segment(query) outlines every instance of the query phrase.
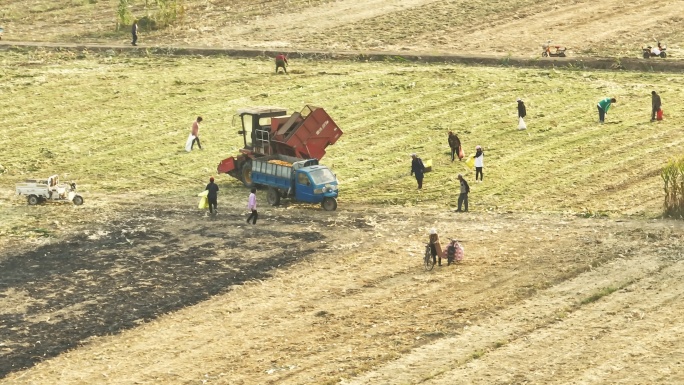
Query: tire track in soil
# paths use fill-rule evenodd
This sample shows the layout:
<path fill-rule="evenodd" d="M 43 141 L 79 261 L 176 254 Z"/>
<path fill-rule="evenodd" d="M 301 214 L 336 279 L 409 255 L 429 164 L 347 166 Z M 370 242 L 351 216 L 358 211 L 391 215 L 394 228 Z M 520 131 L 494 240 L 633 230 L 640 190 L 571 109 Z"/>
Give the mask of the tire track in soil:
<path fill-rule="evenodd" d="M 3 342 L 0 346 L 0 379 L 13 371 L 24 369 L 76 347 L 90 337 L 114 334 L 152 320 L 161 315 L 199 302 L 249 281 L 269 278 L 273 269 L 286 266 L 317 251 L 314 245 L 326 237 L 317 232 L 291 228 L 285 219 L 281 230 L 244 231 L 240 228 L 221 227 L 219 232 L 208 222 L 186 224 L 187 213 L 170 213 L 159 210 L 151 213 L 140 213 L 137 217 L 78 235 L 58 244 L 48 245 L 0 259 L 2 278 L 0 285 L 0 301 L 14 293 L 23 293 L 29 298 L 23 312 L 0 311 L 0 332 Z M 269 239 L 265 248 L 263 239 Z"/>

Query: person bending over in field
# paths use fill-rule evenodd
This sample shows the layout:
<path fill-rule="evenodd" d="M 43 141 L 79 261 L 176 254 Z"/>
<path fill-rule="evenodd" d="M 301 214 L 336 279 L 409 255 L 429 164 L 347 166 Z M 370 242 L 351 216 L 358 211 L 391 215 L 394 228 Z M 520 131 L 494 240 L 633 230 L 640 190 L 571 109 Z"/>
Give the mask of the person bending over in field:
<path fill-rule="evenodd" d="M 615 98 L 605 98 L 601 100 L 600 100 L 597 106 L 598 107 L 599 119 L 599 123 L 603 124 L 608 111 L 613 103 L 617 103 Z"/>
<path fill-rule="evenodd" d="M 279 68 L 282 68 L 285 74 L 287 74 L 286 66 L 289 64 L 286 55 L 285 55 L 281 53 L 280 54 L 276 56 L 275 61 L 276 65 L 276 69 L 275 71 L 277 75 Z"/>

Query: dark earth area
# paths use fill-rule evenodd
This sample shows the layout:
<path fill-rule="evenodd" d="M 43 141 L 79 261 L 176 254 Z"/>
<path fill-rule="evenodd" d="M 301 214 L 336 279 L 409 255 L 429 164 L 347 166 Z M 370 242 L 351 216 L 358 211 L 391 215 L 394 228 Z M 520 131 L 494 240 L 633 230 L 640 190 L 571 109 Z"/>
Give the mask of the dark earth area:
<path fill-rule="evenodd" d="M 0 331 L 3 336 L 0 365 L 0 378 L 76 347 L 90 337 L 113 334 L 149 321 L 160 315 L 200 302 L 250 280 L 259 280 L 269 277 L 273 269 L 283 267 L 320 250 L 324 235 L 310 229 L 302 230 L 302 224 L 312 222 L 285 216 L 268 219 L 278 221 L 278 230 L 270 229 L 263 221 L 253 227 L 241 224 L 244 218 L 234 215 L 221 215 L 217 217 L 198 217 L 197 213 L 153 209 L 138 212 L 128 220 L 113 222 L 100 228 L 85 230 L 65 241 L 14 254 L 10 252 L 0 257 L 0 269 L 3 273 L 0 292 L 18 294 L 25 299 L 16 312 L 5 308 L 0 315 Z M 350 222 L 362 227 L 364 222 Z"/>

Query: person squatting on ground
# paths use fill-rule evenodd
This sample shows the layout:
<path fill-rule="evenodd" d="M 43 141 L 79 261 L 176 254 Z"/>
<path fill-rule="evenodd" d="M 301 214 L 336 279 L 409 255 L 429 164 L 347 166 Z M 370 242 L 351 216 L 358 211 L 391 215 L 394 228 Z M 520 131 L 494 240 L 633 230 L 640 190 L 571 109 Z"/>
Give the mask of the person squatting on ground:
<path fill-rule="evenodd" d="M 276 56 L 275 61 L 276 67 L 275 72 L 277 75 L 279 68 L 282 68 L 285 74 L 287 74 L 286 65 L 288 65 L 289 64 L 287 58 L 284 54 L 280 53 L 280 54 Z"/>
<path fill-rule="evenodd" d="M 656 121 L 656 115 L 659 110 L 660 110 L 662 105 L 660 96 L 655 92 L 657 91 L 652 91 L 652 111 L 651 122 Z"/>
<path fill-rule="evenodd" d="M 598 102 L 598 105 L 599 121 L 602 125 L 603 124 L 606 116 L 609 109 L 613 103 L 617 103 L 615 98 L 605 98 Z"/>
<path fill-rule="evenodd" d="M 438 234 L 437 235 L 436 229 L 432 228 L 429 232 L 429 243 L 433 260 L 433 264 L 438 264 L 438 266 L 441 266 L 441 258 L 442 252 Z"/>
<path fill-rule="evenodd" d="M 421 159 L 417 155 L 416 153 L 411 154 L 412 159 L 411 170 L 411 175 L 415 175 L 416 180 L 418 185 L 418 189 L 422 189 L 423 179 L 424 177 L 425 167 Z"/>
<path fill-rule="evenodd" d="M 138 32 L 138 28 L 137 21 L 134 21 L 132 25 L 131 34 L 132 32 L 132 44 L 133 46 L 137 46 Z"/>
<path fill-rule="evenodd" d="M 458 174 L 458 178 L 460 183 L 460 194 L 458 200 L 458 208 L 455 212 L 468 212 L 468 200 L 469 186 L 465 179 L 463 178 L 462 174 Z M 461 210 L 463 202 L 465 205 L 465 210 Z"/>
<path fill-rule="evenodd" d="M 461 144 L 460 140 L 456 134 L 455 134 L 451 131 L 449 131 L 448 136 L 448 142 L 451 149 L 451 159 L 452 163 L 455 159 L 455 156 L 458 155 L 460 161 L 462 158 Z"/>
<path fill-rule="evenodd" d="M 476 183 L 478 180 L 478 174 L 479 176 L 479 181 L 482 182 L 483 178 L 484 153 L 482 148 L 480 145 L 476 146 L 476 153 L 474 157 L 475 163 L 474 162 L 476 173 Z"/>
<path fill-rule="evenodd" d="M 213 214 L 217 214 L 217 194 L 219 190 L 218 185 L 214 183 L 214 178 L 210 176 L 210 181 L 204 190 L 208 191 L 207 198 L 209 206 L 209 211 Z"/>
<path fill-rule="evenodd" d="M 248 201 L 248 205 L 247 209 L 251 211 L 251 213 L 247 219 L 247 223 L 249 223 L 253 218 L 253 224 L 257 224 L 256 223 L 258 217 L 257 208 L 256 191 L 256 188 L 252 188 L 249 197 Z"/>
<path fill-rule="evenodd" d="M 193 123 L 191 133 L 194 138 L 191 145 L 191 151 L 194 146 L 195 142 L 196 142 L 200 150 L 202 150 L 202 149 L 198 133 L 199 133 L 199 126 L 202 121 L 203 120 L 201 116 L 198 116 L 195 122 Z"/>

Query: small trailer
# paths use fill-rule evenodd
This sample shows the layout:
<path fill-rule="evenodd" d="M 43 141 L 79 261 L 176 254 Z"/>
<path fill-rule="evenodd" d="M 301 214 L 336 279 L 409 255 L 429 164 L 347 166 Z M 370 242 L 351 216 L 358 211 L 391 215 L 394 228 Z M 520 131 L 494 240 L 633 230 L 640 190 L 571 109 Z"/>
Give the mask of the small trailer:
<path fill-rule="evenodd" d="M 29 179 L 22 183 L 16 184 L 16 194 L 26 196 L 29 205 L 35 205 L 47 201 L 68 201 L 72 202 L 76 205 L 82 205 L 84 201 L 82 197 L 75 192 L 76 188 L 76 183 L 64 184 L 60 184 L 58 175 L 53 175 L 46 179 Z"/>
<path fill-rule="evenodd" d="M 312 203 L 320 203 L 323 209 L 327 211 L 333 211 L 337 209 L 338 183 L 337 178 L 328 167 L 319 164 L 317 159 L 303 159 L 282 155 L 275 155 L 267 157 L 252 159 L 251 179 L 254 185 L 268 187 L 267 202 L 273 206 L 277 206 L 282 198 L 289 198 L 296 201 Z"/>

